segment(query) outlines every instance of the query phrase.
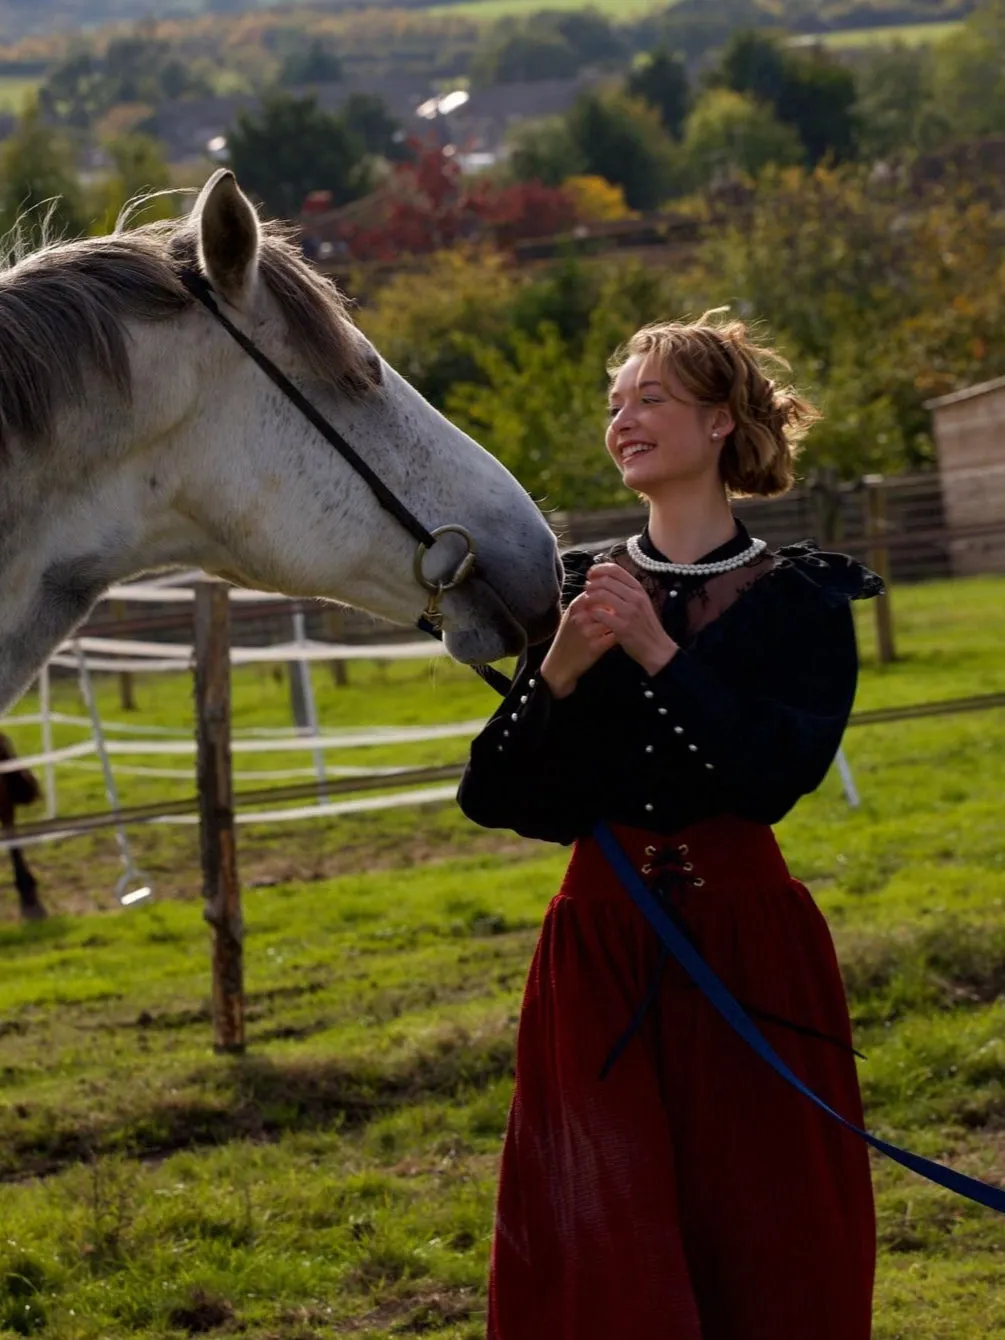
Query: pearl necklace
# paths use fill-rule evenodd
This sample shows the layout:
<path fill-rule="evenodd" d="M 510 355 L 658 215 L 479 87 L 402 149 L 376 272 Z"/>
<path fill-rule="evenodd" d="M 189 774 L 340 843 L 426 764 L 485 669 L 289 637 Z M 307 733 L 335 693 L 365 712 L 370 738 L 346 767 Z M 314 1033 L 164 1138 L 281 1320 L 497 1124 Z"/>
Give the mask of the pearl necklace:
<path fill-rule="evenodd" d="M 654 559 L 645 554 L 640 547 L 639 537 L 632 537 L 627 540 L 628 554 L 634 563 L 641 568 L 650 572 L 667 573 L 684 576 L 711 575 L 719 574 L 743 566 L 768 548 L 766 542 L 761 539 L 753 539 L 747 549 L 730 558 L 708 563 L 686 564 Z"/>

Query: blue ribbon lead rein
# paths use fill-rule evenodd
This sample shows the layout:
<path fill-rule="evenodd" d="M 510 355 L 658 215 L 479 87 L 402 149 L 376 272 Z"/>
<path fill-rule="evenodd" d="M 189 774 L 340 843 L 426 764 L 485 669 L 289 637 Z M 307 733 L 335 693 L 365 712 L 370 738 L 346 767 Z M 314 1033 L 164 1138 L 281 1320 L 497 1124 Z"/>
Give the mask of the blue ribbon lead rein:
<path fill-rule="evenodd" d="M 829 1116 L 880 1152 L 923 1177 L 972 1201 L 1005 1215 L 1005 1191 L 887 1142 L 858 1127 L 830 1106 L 808 1087 L 781 1059 L 748 1015 L 690 942 L 661 907 L 608 827 L 599 823 L 592 834 L 612 868 L 663 944 L 735 1032 L 784 1080 Z"/>

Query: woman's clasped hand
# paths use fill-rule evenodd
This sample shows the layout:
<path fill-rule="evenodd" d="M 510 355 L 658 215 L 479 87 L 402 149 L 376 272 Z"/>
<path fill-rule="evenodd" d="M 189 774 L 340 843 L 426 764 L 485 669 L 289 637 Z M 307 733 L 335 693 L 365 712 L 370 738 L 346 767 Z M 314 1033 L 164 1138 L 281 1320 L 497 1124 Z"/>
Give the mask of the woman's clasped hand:
<path fill-rule="evenodd" d="M 640 583 L 616 562 L 596 564 L 587 572 L 585 591 L 568 605 L 558 633 L 542 665 L 542 673 L 552 692 L 560 698 L 573 691 L 579 678 L 616 643 L 650 675 L 655 674 L 671 660 L 678 648 L 662 626 L 648 595 Z"/>

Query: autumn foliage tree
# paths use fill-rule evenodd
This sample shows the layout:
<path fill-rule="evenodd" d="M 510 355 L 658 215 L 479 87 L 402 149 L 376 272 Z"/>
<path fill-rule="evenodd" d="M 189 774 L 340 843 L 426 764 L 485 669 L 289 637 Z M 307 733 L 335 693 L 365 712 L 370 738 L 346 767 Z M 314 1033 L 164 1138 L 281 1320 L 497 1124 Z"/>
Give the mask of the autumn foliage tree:
<path fill-rule="evenodd" d="M 483 179 L 466 180 L 456 156 L 432 146 L 418 149 L 412 160 L 398 164 L 384 185 L 367 200 L 357 206 L 336 226 L 339 240 L 353 259 L 364 261 L 393 261 L 403 256 L 429 254 L 465 241 L 487 240 L 504 247 L 526 238 L 555 235 L 571 227 L 577 218 L 573 196 L 563 190 L 532 182 L 502 185 Z"/>

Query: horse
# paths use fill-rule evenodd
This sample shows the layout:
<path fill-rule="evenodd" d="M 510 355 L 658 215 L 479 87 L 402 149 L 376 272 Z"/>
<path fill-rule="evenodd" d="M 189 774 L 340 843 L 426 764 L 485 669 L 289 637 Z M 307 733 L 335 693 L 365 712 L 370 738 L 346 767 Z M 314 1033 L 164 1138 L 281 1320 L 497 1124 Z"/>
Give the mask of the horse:
<path fill-rule="evenodd" d="M 415 623 L 432 589 L 446 649 L 459 662 L 477 665 L 520 653 L 558 626 L 561 569 L 555 537 L 535 502 L 497 460 L 446 419 L 386 363 L 353 322 L 339 291 L 308 264 L 283 226 L 262 221 L 228 169 L 218 169 L 206 182 L 187 217 L 129 228 L 123 222 L 107 237 L 52 242 L 10 261 L 0 278 L 0 712 L 9 706 L 110 585 L 148 571 L 192 566 L 239 585 L 337 601 L 399 623 Z"/>
<path fill-rule="evenodd" d="M 0 836 L 9 841 L 15 837 L 15 808 L 32 804 L 40 798 L 40 789 L 34 776 L 27 768 L 0 774 Z M 38 895 L 37 884 L 20 849 L 12 845 L 9 849 L 12 863 L 15 883 L 19 897 L 22 920 L 44 920 L 47 913 Z M 17 757 L 12 742 L 4 735 L 0 733 L 0 762 L 12 761 Z"/>

